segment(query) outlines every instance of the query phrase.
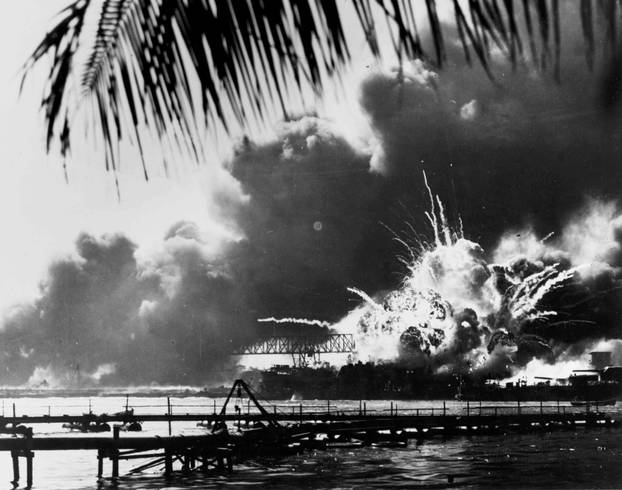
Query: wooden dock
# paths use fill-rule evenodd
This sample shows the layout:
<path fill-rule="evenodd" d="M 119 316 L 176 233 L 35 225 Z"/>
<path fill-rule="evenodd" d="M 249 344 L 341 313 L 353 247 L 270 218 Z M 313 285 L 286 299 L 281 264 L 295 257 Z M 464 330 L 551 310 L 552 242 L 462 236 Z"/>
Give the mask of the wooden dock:
<path fill-rule="evenodd" d="M 98 460 L 98 479 L 104 476 L 104 460 L 111 460 L 111 478 L 119 477 L 119 461 L 125 459 L 149 460 L 131 471 L 135 472 L 161 466 L 165 474 L 170 474 L 178 466 L 180 471 L 230 471 L 235 463 L 260 455 L 274 454 L 283 455 L 308 449 L 323 449 L 342 446 L 355 447 L 369 445 L 407 445 L 409 439 L 500 433 L 617 426 L 618 422 L 608 414 L 589 406 L 579 410 L 564 406 L 536 405 L 497 406 L 467 405 L 463 414 L 448 414 L 445 406 L 426 409 L 401 410 L 392 405 L 388 412 L 368 412 L 363 403 L 358 410 L 342 411 L 334 408 L 320 411 L 304 411 L 301 405 L 287 413 L 276 410 L 270 411 L 260 404 L 243 381 L 237 380 L 219 413 L 189 414 L 131 414 L 132 420 L 144 422 L 203 421 L 207 429 L 206 435 L 186 436 L 120 436 L 120 426 L 114 426 L 112 437 L 93 436 L 65 437 L 35 437 L 31 425 L 43 423 L 127 422 L 129 414 L 101 415 L 89 414 L 74 416 L 17 416 L 0 418 L 0 450 L 10 452 L 13 462 L 13 481 L 16 486 L 20 478 L 20 458 L 26 460 L 26 483 L 31 487 L 33 480 L 33 460 L 35 451 L 84 450 L 96 451 Z M 246 395 L 249 401 L 246 414 L 237 405 L 233 413 L 227 413 L 228 402 L 236 391 L 238 396 Z"/>

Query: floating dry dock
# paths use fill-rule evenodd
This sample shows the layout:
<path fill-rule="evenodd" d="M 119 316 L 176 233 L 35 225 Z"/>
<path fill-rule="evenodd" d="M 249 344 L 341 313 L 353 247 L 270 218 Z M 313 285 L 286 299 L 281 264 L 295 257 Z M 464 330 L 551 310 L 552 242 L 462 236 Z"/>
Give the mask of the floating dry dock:
<path fill-rule="evenodd" d="M 142 459 L 148 461 L 132 470 L 136 472 L 160 466 L 167 475 L 175 470 L 188 471 L 231 470 L 234 464 L 261 455 L 283 455 L 308 449 L 320 449 L 342 446 L 354 447 L 368 445 L 406 445 L 409 439 L 419 439 L 437 436 L 471 435 L 584 427 L 614 427 L 618 422 L 595 405 L 578 410 L 567 406 L 517 405 L 510 407 L 467 405 L 463 414 L 449 414 L 444 406 L 439 408 L 400 410 L 394 405 L 388 412 L 368 412 L 362 402 L 359 410 L 349 411 L 329 410 L 308 412 L 300 405 L 289 413 L 269 412 L 259 403 L 243 381 L 237 380 L 219 413 L 203 414 L 181 414 L 143 415 L 132 413 L 132 420 L 143 422 L 162 421 L 203 421 L 208 430 L 205 435 L 189 436 L 120 436 L 120 426 L 115 426 L 111 437 L 91 436 L 69 437 L 35 437 L 32 428 L 23 424 L 101 422 L 128 422 L 128 414 L 30 417 L 20 416 L 0 418 L 0 451 L 10 452 L 13 462 L 13 481 L 16 486 L 20 478 L 20 458 L 26 460 L 26 483 L 31 487 L 33 480 L 33 459 L 36 451 L 87 450 L 96 451 L 98 462 L 98 477 L 104 477 L 104 460 L 111 460 L 111 478 L 119 477 L 119 460 Z M 227 414 L 227 406 L 236 389 L 238 398 L 244 393 L 250 402 L 246 413 L 237 405 L 233 414 Z M 252 400 L 253 412 L 249 409 Z"/>

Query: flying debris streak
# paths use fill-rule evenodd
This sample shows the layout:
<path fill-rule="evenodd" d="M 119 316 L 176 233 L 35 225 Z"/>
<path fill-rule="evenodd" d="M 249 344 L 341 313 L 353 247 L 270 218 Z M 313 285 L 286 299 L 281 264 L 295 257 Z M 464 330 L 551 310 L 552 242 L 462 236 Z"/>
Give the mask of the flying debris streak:
<path fill-rule="evenodd" d="M 363 299 L 367 304 L 374 308 L 380 309 L 384 308 L 383 307 L 374 301 L 368 294 L 363 291 L 353 287 L 348 287 L 347 290 L 357 295 Z"/>
<path fill-rule="evenodd" d="M 332 323 L 315 319 L 295 318 L 288 317 L 282 318 L 268 317 L 270 318 L 263 318 L 257 319 L 258 322 L 263 323 L 288 324 L 301 324 L 313 326 L 326 327 L 330 327 Z"/>

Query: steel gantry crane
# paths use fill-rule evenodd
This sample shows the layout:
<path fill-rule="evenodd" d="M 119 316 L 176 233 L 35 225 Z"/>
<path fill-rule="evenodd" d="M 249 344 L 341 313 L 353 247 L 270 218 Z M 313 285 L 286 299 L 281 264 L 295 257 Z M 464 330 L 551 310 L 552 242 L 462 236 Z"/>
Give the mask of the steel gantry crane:
<path fill-rule="evenodd" d="M 320 363 L 320 354 L 327 354 L 341 353 L 352 354 L 355 350 L 355 343 L 352 334 L 329 334 L 320 336 L 294 335 L 286 335 L 269 337 L 258 341 L 252 344 L 233 349 L 232 355 L 291 355 L 295 367 L 308 367 L 310 360 L 315 364 Z"/>

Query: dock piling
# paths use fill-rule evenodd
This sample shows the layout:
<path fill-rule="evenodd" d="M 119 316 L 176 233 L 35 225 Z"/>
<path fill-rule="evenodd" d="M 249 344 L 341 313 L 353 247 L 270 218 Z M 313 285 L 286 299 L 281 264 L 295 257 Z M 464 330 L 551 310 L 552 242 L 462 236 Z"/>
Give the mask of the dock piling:
<path fill-rule="evenodd" d="M 165 476 L 170 476 L 173 470 L 173 456 L 171 450 L 167 448 L 165 448 L 165 457 L 164 455 L 165 461 L 164 459 L 165 465 Z"/>
<path fill-rule="evenodd" d="M 12 462 L 13 468 L 13 479 L 12 484 L 18 487 L 20 476 L 19 459 L 19 455 L 18 451 L 11 451 Z"/>
<path fill-rule="evenodd" d="M 100 480 L 103 476 L 103 462 L 104 454 L 103 450 L 99 449 L 97 453 L 98 462 L 97 471 L 97 476 Z"/>
<path fill-rule="evenodd" d="M 114 479 L 118 478 L 119 474 L 119 456 L 118 443 L 120 431 L 120 426 L 116 425 L 113 428 L 113 433 L 114 447 L 111 452 L 111 456 L 110 457 L 112 461 L 112 478 Z"/>
<path fill-rule="evenodd" d="M 172 434 L 171 417 L 172 413 L 172 409 L 170 399 L 171 398 L 167 396 L 167 405 L 168 425 L 168 434 L 169 436 Z"/>
<path fill-rule="evenodd" d="M 28 488 L 32 487 L 33 481 L 33 461 L 34 453 L 32 450 L 32 444 L 33 430 L 31 426 L 26 429 L 25 438 L 26 438 L 25 445 L 26 466 L 27 486 Z"/>
<path fill-rule="evenodd" d="M 33 484 L 33 458 L 34 454 L 32 451 L 28 451 L 26 455 L 26 464 L 27 488 L 31 488 Z"/>

